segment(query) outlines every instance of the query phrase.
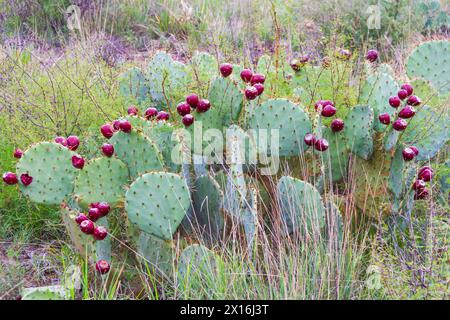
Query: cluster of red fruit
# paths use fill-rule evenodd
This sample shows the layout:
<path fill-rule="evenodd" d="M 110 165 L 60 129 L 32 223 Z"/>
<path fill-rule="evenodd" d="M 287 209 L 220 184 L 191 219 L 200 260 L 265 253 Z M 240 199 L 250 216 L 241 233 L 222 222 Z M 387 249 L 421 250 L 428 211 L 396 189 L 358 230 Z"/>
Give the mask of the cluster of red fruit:
<path fill-rule="evenodd" d="M 321 116 L 326 117 L 333 117 L 336 113 L 337 109 L 331 101 L 327 100 L 320 100 L 315 103 L 315 110 L 321 113 Z M 327 140 L 323 138 L 317 139 L 315 135 L 311 133 L 307 133 L 304 138 L 304 142 L 309 146 L 314 146 L 317 151 L 323 151 L 327 150 L 329 145 Z M 331 130 L 334 132 L 339 132 L 343 130 L 345 124 L 343 120 L 338 118 L 332 120 L 331 125 Z"/>
<path fill-rule="evenodd" d="M 208 111 L 211 107 L 211 103 L 206 99 L 200 99 L 197 94 L 189 94 L 185 99 L 185 101 L 181 102 L 177 105 L 177 112 L 182 118 L 182 123 L 187 127 L 193 124 L 194 120 L 194 116 L 191 113 L 194 108 L 198 113 L 203 113 Z"/>
<path fill-rule="evenodd" d="M 255 73 L 249 69 L 243 69 L 240 74 L 241 79 L 247 84 L 246 88 L 244 90 L 245 97 L 249 100 L 253 100 L 264 92 L 264 87 L 265 77 L 263 74 Z M 233 66 L 229 63 L 221 64 L 219 69 L 222 76 L 227 77 L 231 74 L 233 70 Z"/>
<path fill-rule="evenodd" d="M 428 166 L 424 166 L 419 170 L 418 175 L 418 179 L 413 183 L 412 187 L 415 192 L 414 199 L 416 200 L 420 200 L 425 199 L 428 197 L 429 193 L 428 189 L 426 187 L 426 182 L 428 182 L 432 180 L 434 173 L 432 168 Z"/>
<path fill-rule="evenodd" d="M 62 146 L 66 147 L 70 150 L 74 151 L 77 150 L 80 144 L 80 141 L 78 137 L 74 135 L 70 135 L 67 139 L 63 137 L 59 136 L 54 139 L 55 142 L 62 145 Z M 75 168 L 79 169 L 83 169 L 83 168 L 85 164 L 85 159 L 82 157 L 78 155 L 73 155 L 72 158 L 72 164 Z"/>
<path fill-rule="evenodd" d="M 3 181 L 8 185 L 14 185 L 18 183 L 18 179 L 16 174 L 12 172 L 7 172 L 3 174 Z M 32 183 L 33 179 L 28 173 L 23 173 L 25 174 L 21 174 L 20 179 L 21 183 L 25 186 L 27 186 Z"/>

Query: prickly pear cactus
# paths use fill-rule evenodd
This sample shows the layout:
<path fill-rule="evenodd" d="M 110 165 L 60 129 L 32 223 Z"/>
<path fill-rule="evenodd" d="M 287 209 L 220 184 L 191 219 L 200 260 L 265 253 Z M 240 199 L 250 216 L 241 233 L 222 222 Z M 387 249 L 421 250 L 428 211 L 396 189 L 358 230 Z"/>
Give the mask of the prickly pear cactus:
<path fill-rule="evenodd" d="M 128 168 L 121 160 L 113 158 L 106 158 L 104 157 L 91 160 L 86 164 L 84 168 L 79 174 L 75 180 L 74 195 L 80 205 L 86 208 L 92 203 L 101 201 L 105 201 L 114 206 L 123 199 L 125 194 L 124 187 L 128 180 Z"/>
<path fill-rule="evenodd" d="M 348 147 L 351 151 L 351 152 L 360 157 L 367 160 L 372 155 L 373 149 L 373 129 L 374 116 L 372 108 L 368 106 L 354 106 L 349 112 L 345 120 L 346 126 L 344 131 Z"/>
<path fill-rule="evenodd" d="M 180 256 L 178 263 L 178 273 L 180 278 L 185 279 L 189 277 L 198 276 L 206 277 L 214 275 L 217 267 L 216 264 L 218 258 L 211 250 L 201 245 L 196 244 L 188 246 L 184 249 Z"/>
<path fill-rule="evenodd" d="M 324 127 L 322 130 L 322 136 L 328 141 L 329 147 L 326 151 L 322 153 L 324 163 L 326 167 L 325 171 L 325 175 L 331 177 L 331 182 L 337 182 L 341 180 L 346 176 L 348 168 L 349 157 L 349 153 L 347 149 L 346 140 L 344 132 L 333 132 L 329 127 Z M 347 122 L 346 125 L 350 125 Z"/>
<path fill-rule="evenodd" d="M 73 167 L 71 159 L 74 153 L 61 145 L 51 142 L 41 142 L 30 147 L 23 155 L 17 164 L 17 175 L 28 173 L 33 179 L 32 183 L 27 186 L 20 184 L 20 190 L 33 202 L 48 204 L 59 204 L 73 192 L 73 182 L 78 170 Z"/>
<path fill-rule="evenodd" d="M 194 80 L 199 82 L 199 84 L 207 84 L 211 79 L 213 75 L 217 74 L 218 70 L 218 64 L 215 57 L 206 52 L 196 52 L 192 58 L 190 62 L 190 67 L 192 68 L 194 75 Z"/>
<path fill-rule="evenodd" d="M 174 246 L 172 241 L 166 241 L 152 236 L 144 232 L 141 232 L 139 237 L 138 244 L 138 251 L 139 255 L 143 257 L 143 262 L 148 264 L 149 268 L 159 274 L 169 277 L 173 274 L 174 254 Z"/>
<path fill-rule="evenodd" d="M 24 288 L 21 293 L 21 300 L 66 300 L 68 296 L 68 293 L 64 287 L 60 285 L 53 285 L 51 286 L 38 287 L 28 288 Z"/>
<path fill-rule="evenodd" d="M 437 40 L 423 43 L 414 49 L 408 58 L 406 64 L 407 76 L 412 79 L 418 77 L 422 78 L 428 81 L 442 94 L 447 94 L 450 90 L 450 65 L 449 61 L 450 43 L 448 40 Z"/>
<path fill-rule="evenodd" d="M 163 240 L 170 240 L 181 222 L 190 206 L 190 196 L 188 187 L 185 181 L 177 174 L 162 172 L 151 172 L 141 176 L 134 181 L 126 193 L 125 209 L 131 222 L 139 227 L 139 229 Z"/>
<path fill-rule="evenodd" d="M 150 88 L 149 87 L 146 78 L 144 74 L 140 69 L 136 67 L 132 67 L 119 76 L 119 90 L 121 94 L 126 99 L 127 105 L 135 103 L 141 105 L 149 101 Z"/>

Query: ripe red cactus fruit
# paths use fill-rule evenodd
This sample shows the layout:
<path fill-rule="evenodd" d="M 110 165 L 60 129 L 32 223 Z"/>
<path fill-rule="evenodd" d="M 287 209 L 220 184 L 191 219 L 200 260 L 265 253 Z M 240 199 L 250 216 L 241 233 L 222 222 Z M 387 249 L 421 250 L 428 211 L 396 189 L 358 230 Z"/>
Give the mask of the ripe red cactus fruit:
<path fill-rule="evenodd" d="M 249 69 L 243 69 L 240 74 L 241 79 L 245 82 L 250 82 L 253 75 L 253 72 Z"/>
<path fill-rule="evenodd" d="M 137 116 L 138 114 L 138 110 L 136 106 L 130 106 L 127 111 L 128 115 L 130 115 Z"/>
<path fill-rule="evenodd" d="M 66 141 L 67 141 L 67 146 L 70 150 L 75 151 L 79 147 L 80 141 L 78 137 L 73 135 L 72 135 L 68 137 Z"/>
<path fill-rule="evenodd" d="M 97 240 L 101 240 L 105 239 L 108 233 L 106 228 L 102 226 L 99 226 L 95 227 L 93 234 L 94 239 Z"/>
<path fill-rule="evenodd" d="M 190 113 L 191 112 L 191 108 L 189 104 L 186 102 L 182 102 L 177 105 L 177 111 L 180 116 L 183 116 Z"/>
<path fill-rule="evenodd" d="M 334 106 L 332 102 L 329 100 L 320 100 L 316 102 L 314 106 L 316 111 L 320 110 L 318 109 L 322 110 L 325 106 L 330 105 Z"/>
<path fill-rule="evenodd" d="M 79 226 L 81 231 L 86 234 L 93 234 L 95 227 L 94 223 L 90 220 L 88 219 L 83 221 L 82 221 Z"/>
<path fill-rule="evenodd" d="M 98 260 L 95 266 L 97 271 L 101 274 L 105 274 L 109 272 L 110 268 L 110 267 L 109 263 L 105 260 Z"/>
<path fill-rule="evenodd" d="M 209 101 L 210 100 L 204 99 L 200 99 L 197 106 L 197 112 L 201 112 L 200 113 L 208 111 L 210 109 L 211 105 Z"/>
<path fill-rule="evenodd" d="M 55 138 L 54 141 L 56 143 L 60 144 L 65 147 L 67 147 L 67 142 L 66 138 L 59 136 Z"/>
<path fill-rule="evenodd" d="M 402 84 L 401 89 L 406 90 L 408 95 L 408 96 L 412 95 L 413 91 L 413 87 L 409 84 L 405 83 L 406 84 Z"/>
<path fill-rule="evenodd" d="M 325 117 L 331 117 L 335 115 L 337 110 L 333 105 L 329 104 L 327 105 L 325 105 L 322 110 L 321 115 Z"/>
<path fill-rule="evenodd" d="M 156 117 L 158 113 L 158 111 L 157 109 L 153 107 L 150 107 L 145 110 L 144 117 L 148 120 L 149 120 Z"/>
<path fill-rule="evenodd" d="M 333 132 L 339 132 L 343 130 L 344 128 L 345 123 L 344 122 L 342 119 L 336 118 L 338 119 L 334 119 L 331 123 L 331 128 Z"/>
<path fill-rule="evenodd" d="M 115 131 L 119 131 L 120 129 L 120 120 L 114 120 L 113 123 L 113 127 Z"/>
<path fill-rule="evenodd" d="M 114 153 L 114 146 L 110 144 L 105 143 L 104 145 L 103 143 L 101 150 L 102 148 L 102 153 L 107 157 L 111 157 Z"/>
<path fill-rule="evenodd" d="M 106 202 L 99 202 L 96 206 L 100 212 L 101 216 L 105 216 L 109 213 L 111 209 L 109 204 Z"/>
<path fill-rule="evenodd" d="M 170 117 L 169 113 L 164 111 L 159 111 L 157 115 L 156 119 L 160 121 L 168 121 Z"/>
<path fill-rule="evenodd" d="M 381 113 L 379 116 L 379 120 L 382 124 L 389 125 L 391 120 L 390 117 L 391 116 L 387 113 Z"/>
<path fill-rule="evenodd" d="M 128 120 L 124 119 L 119 121 L 119 128 L 122 132 L 127 133 L 131 132 L 132 128 L 132 126 L 130 122 Z"/>
<path fill-rule="evenodd" d="M 264 85 L 260 83 L 256 83 L 252 86 L 257 89 L 258 93 L 258 96 L 262 94 L 264 91 Z"/>
<path fill-rule="evenodd" d="M 428 189 L 424 188 L 425 189 L 418 190 L 415 192 L 414 199 L 417 200 L 423 200 L 429 197 L 429 193 Z"/>
<path fill-rule="evenodd" d="M 258 83 L 264 84 L 265 80 L 265 76 L 264 75 L 255 73 L 256 74 L 253 74 L 250 81 L 251 85 L 255 85 L 253 84 Z"/>
<path fill-rule="evenodd" d="M 100 202 L 93 202 L 95 203 L 91 203 L 89 204 L 89 208 L 97 208 Z"/>
<path fill-rule="evenodd" d="M 409 148 L 413 150 L 415 154 L 415 156 L 419 155 L 419 149 L 418 148 L 414 146 L 410 146 Z"/>
<path fill-rule="evenodd" d="M 402 131 L 407 127 L 408 123 L 403 119 L 397 119 L 393 124 L 393 129 L 397 131 Z"/>
<path fill-rule="evenodd" d="M 316 140 L 314 144 L 316 150 L 321 151 L 321 152 L 327 150 L 329 146 L 327 139 L 321 138 L 320 139 Z"/>
<path fill-rule="evenodd" d="M 89 219 L 85 214 L 81 213 L 79 213 L 75 218 L 75 222 L 79 225 L 84 221 Z"/>
<path fill-rule="evenodd" d="M 220 72 L 223 77 L 227 77 L 232 74 L 233 66 L 229 63 L 222 63 L 219 68 Z"/>
<path fill-rule="evenodd" d="M 88 214 L 90 220 L 95 222 L 96 221 L 100 218 L 102 217 L 102 215 L 100 211 L 97 207 L 93 207 L 89 209 Z"/>
<path fill-rule="evenodd" d="M 8 185 L 13 185 L 18 183 L 18 179 L 15 173 L 9 172 L 7 172 L 3 174 L 3 181 Z"/>
<path fill-rule="evenodd" d="M 398 116 L 401 118 L 406 119 L 412 118 L 416 113 L 416 112 L 413 106 L 407 105 L 399 112 Z"/>
<path fill-rule="evenodd" d="M 428 182 L 432 180 L 434 174 L 433 170 L 430 167 L 426 166 L 420 169 L 418 174 L 418 178 L 426 182 Z"/>
<path fill-rule="evenodd" d="M 186 101 L 190 106 L 192 108 L 196 108 L 199 102 L 199 98 L 198 95 L 194 94 L 191 94 L 186 97 Z"/>
<path fill-rule="evenodd" d="M 83 169 L 85 162 L 84 158 L 80 156 L 76 155 L 73 155 L 72 158 L 72 164 L 75 168 L 79 169 Z"/>
<path fill-rule="evenodd" d="M 413 183 L 412 188 L 414 190 L 421 190 L 425 188 L 426 186 L 425 181 L 424 181 L 420 179 L 417 180 Z"/>
<path fill-rule="evenodd" d="M 20 179 L 21 183 L 25 186 L 26 186 L 30 185 L 33 181 L 33 177 L 28 174 L 29 173 L 23 173 L 25 174 L 21 174 Z"/>
<path fill-rule="evenodd" d="M 366 59 L 371 62 L 373 62 L 377 60 L 378 58 L 378 51 L 373 49 L 372 49 L 368 51 L 366 55 Z"/>
<path fill-rule="evenodd" d="M 24 152 L 20 149 L 18 148 L 14 151 L 13 155 L 15 158 L 20 159 L 22 157 L 23 153 Z"/>
<path fill-rule="evenodd" d="M 421 99 L 418 97 L 414 95 L 413 95 L 408 98 L 407 103 L 408 104 L 412 106 L 417 106 L 421 104 Z"/>
<path fill-rule="evenodd" d="M 310 146 L 314 145 L 314 144 L 316 140 L 315 135 L 311 133 L 307 133 L 304 138 L 304 141 L 306 145 Z"/>
<path fill-rule="evenodd" d="M 194 120 L 194 118 L 192 114 L 187 114 L 185 115 L 184 115 L 182 119 L 182 123 L 187 127 L 193 124 Z"/>
<path fill-rule="evenodd" d="M 406 99 L 408 96 L 408 92 L 406 90 L 402 89 L 400 90 L 399 90 L 397 94 L 398 98 L 400 98 L 402 100 Z"/>
<path fill-rule="evenodd" d="M 411 148 L 407 147 L 402 152 L 403 159 L 406 161 L 410 161 L 414 159 L 415 155 L 416 156 L 414 151 Z"/>
<path fill-rule="evenodd" d="M 258 89 L 253 86 L 247 86 L 245 89 L 244 94 L 245 92 L 245 97 L 249 100 L 254 100 L 258 95 Z"/>
<path fill-rule="evenodd" d="M 110 124 L 105 124 L 101 126 L 100 130 L 103 136 L 108 139 L 112 137 L 113 136 L 115 131 L 114 130 L 113 126 Z"/>
<path fill-rule="evenodd" d="M 400 98 L 397 96 L 391 96 L 389 99 L 389 104 L 394 108 L 398 108 L 400 106 L 401 102 Z"/>
<path fill-rule="evenodd" d="M 291 68 L 295 71 L 300 71 L 300 70 L 302 66 L 302 65 L 299 59 L 295 58 L 293 58 L 292 60 L 291 58 L 289 65 L 290 63 Z"/>

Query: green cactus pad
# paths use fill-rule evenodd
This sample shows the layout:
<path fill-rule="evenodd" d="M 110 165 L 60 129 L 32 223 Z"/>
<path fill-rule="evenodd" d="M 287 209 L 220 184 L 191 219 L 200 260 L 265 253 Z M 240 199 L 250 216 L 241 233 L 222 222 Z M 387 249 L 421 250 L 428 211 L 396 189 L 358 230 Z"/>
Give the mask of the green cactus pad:
<path fill-rule="evenodd" d="M 401 133 L 400 131 L 394 130 L 391 127 L 390 129 L 386 134 L 383 142 L 385 151 L 389 151 L 393 149 L 397 143 Z"/>
<path fill-rule="evenodd" d="M 47 204 L 59 204 L 71 194 L 73 190 L 73 182 L 75 177 L 79 170 L 74 168 L 72 164 L 71 159 L 74 153 L 59 144 L 51 142 L 43 142 L 34 145 L 27 150 L 17 164 L 17 176 L 26 173 L 33 177 L 33 182 L 27 186 L 20 184 L 20 190 L 32 201 Z"/>
<path fill-rule="evenodd" d="M 144 172 L 155 170 L 161 170 L 164 168 L 162 155 L 154 143 L 147 137 L 143 134 L 138 132 L 133 131 L 129 133 L 118 132 L 109 140 L 113 145 L 118 158 L 125 162 L 129 169 L 130 177 L 135 178 Z"/>
<path fill-rule="evenodd" d="M 392 116 L 395 112 L 395 109 L 390 106 L 388 101 L 390 96 L 393 96 L 397 94 L 399 87 L 395 80 L 390 74 L 378 73 L 368 77 L 362 87 L 360 100 L 361 104 L 368 104 L 373 110 L 373 118 L 378 119 L 379 114 L 383 113 L 387 113 Z M 382 132 L 388 127 L 375 120 L 373 123 L 373 128 L 378 132 Z"/>
<path fill-rule="evenodd" d="M 86 164 L 84 168 L 79 174 L 75 180 L 74 194 L 80 205 L 87 209 L 90 203 L 104 201 L 108 202 L 111 206 L 115 206 L 119 202 L 124 199 L 124 186 L 128 180 L 128 168 L 121 160 L 113 158 L 106 158 L 104 157 L 91 160 Z"/>
<path fill-rule="evenodd" d="M 184 249 L 180 256 L 178 263 L 178 271 L 180 279 L 185 279 L 189 277 L 197 276 L 206 277 L 215 275 L 217 268 L 217 257 L 212 251 L 201 245 L 195 244 L 189 246 Z"/>
<path fill-rule="evenodd" d="M 141 105 L 148 101 L 150 89 L 144 74 L 138 67 L 133 67 L 120 75 L 119 80 L 119 91 L 126 99 L 127 104 L 133 103 L 137 103 Z"/>
<path fill-rule="evenodd" d="M 343 179 L 347 174 L 349 158 L 349 154 L 347 149 L 345 136 L 343 131 L 334 133 L 330 128 L 326 127 L 322 129 L 322 136 L 327 140 L 329 144 L 329 148 L 325 152 L 321 153 L 323 161 L 327 167 L 325 172 L 326 176 L 331 174 L 331 178 L 332 182 L 337 182 Z"/>
<path fill-rule="evenodd" d="M 173 271 L 174 249 L 173 243 L 170 241 L 165 241 L 158 238 L 152 236 L 144 232 L 141 232 L 139 237 L 138 246 L 138 253 L 145 259 L 144 263 L 148 264 L 152 271 L 165 276 L 170 277 Z"/>
<path fill-rule="evenodd" d="M 267 135 L 267 155 L 271 154 L 271 130 L 278 130 L 279 136 L 279 148 L 277 148 L 280 156 L 286 157 L 299 155 L 308 148 L 304 141 L 304 136 L 308 133 L 312 131 L 312 127 L 311 122 L 306 112 L 299 106 L 285 99 L 272 99 L 263 103 L 253 111 L 248 120 L 249 128 L 254 130 L 254 140 L 259 142 L 262 132 L 258 131 L 265 128 Z"/>
<path fill-rule="evenodd" d="M 406 64 L 407 74 L 409 78 L 413 78 L 420 77 L 431 82 L 435 89 L 444 94 L 448 94 L 450 90 L 450 63 L 449 59 L 450 51 L 450 42 L 447 40 L 439 40 L 435 41 L 431 41 L 423 43 L 414 49 L 408 58 Z"/>
<path fill-rule="evenodd" d="M 212 77 L 218 73 L 218 64 L 215 57 L 206 52 L 196 52 L 192 58 L 190 64 L 192 69 L 194 73 L 194 79 L 202 84 L 208 83 Z"/>
<path fill-rule="evenodd" d="M 151 172 L 141 176 L 134 181 L 126 193 L 126 198 L 125 207 L 130 221 L 138 226 L 142 230 L 161 239 L 170 240 L 181 222 L 190 206 L 190 196 L 188 188 L 185 181 L 178 175 L 172 173 L 160 172 Z"/>
<path fill-rule="evenodd" d="M 345 120 L 345 127 L 344 131 L 348 147 L 351 151 L 351 152 L 360 157 L 367 160 L 371 155 L 373 151 L 373 139 L 372 137 L 374 116 L 372 108 L 368 106 L 354 106 L 349 112 Z"/>
<path fill-rule="evenodd" d="M 400 140 L 406 146 L 415 145 L 419 150 L 419 154 L 415 159 L 419 161 L 422 160 L 427 160 L 434 157 L 437 153 L 449 141 L 450 130 L 449 128 L 450 124 L 449 113 L 445 110 L 434 110 L 430 107 L 425 105 L 418 110 L 416 115 L 411 119 Z"/>
<path fill-rule="evenodd" d="M 389 188 L 393 195 L 395 199 L 399 199 L 402 193 L 403 187 L 403 178 L 404 172 L 405 162 L 402 155 L 403 146 L 399 145 L 396 150 L 393 158 L 391 162 L 390 172 L 389 179 Z"/>
<path fill-rule="evenodd" d="M 61 285 L 53 285 L 51 286 L 36 287 L 28 288 L 24 288 L 21 293 L 21 300 L 67 300 L 67 293 L 65 288 Z"/>
<path fill-rule="evenodd" d="M 282 218 L 287 227 L 288 233 L 292 233 L 294 230 L 298 230 L 302 234 L 307 234 L 311 235 L 324 226 L 325 220 L 325 209 L 320 195 L 316 188 L 307 182 L 302 181 L 298 179 L 287 176 L 282 176 L 279 181 L 277 187 L 278 194 L 281 208 Z"/>

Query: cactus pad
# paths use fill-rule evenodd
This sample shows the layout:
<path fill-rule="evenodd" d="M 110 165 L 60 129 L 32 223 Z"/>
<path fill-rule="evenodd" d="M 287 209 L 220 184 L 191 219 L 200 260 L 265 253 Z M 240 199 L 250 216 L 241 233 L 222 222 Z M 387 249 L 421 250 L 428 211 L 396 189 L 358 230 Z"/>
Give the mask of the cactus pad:
<path fill-rule="evenodd" d="M 71 194 L 73 190 L 73 182 L 78 170 L 73 167 L 71 160 L 73 152 L 58 144 L 51 142 L 43 142 L 34 145 L 27 150 L 17 164 L 17 173 L 19 177 L 22 173 L 27 173 L 33 177 L 33 182 L 27 186 L 20 185 L 21 192 L 29 197 L 31 201 L 48 204 L 59 204 Z"/>
<path fill-rule="evenodd" d="M 172 273 L 173 267 L 174 253 L 173 246 L 172 242 L 162 240 L 158 238 L 152 236 L 144 232 L 141 232 L 139 237 L 138 248 L 138 253 L 144 257 L 146 261 L 150 268 L 158 273 L 169 277 Z"/>
<path fill-rule="evenodd" d="M 218 64 L 215 57 L 206 52 L 196 52 L 191 60 L 191 66 L 195 74 L 194 78 L 202 84 L 208 83 L 213 75 L 217 74 L 218 70 Z"/>
<path fill-rule="evenodd" d="M 366 160 L 370 157 L 373 151 L 373 139 L 372 137 L 374 116 L 372 108 L 368 106 L 354 106 L 349 112 L 345 120 L 345 127 L 344 131 L 348 147 L 354 154 Z"/>
<path fill-rule="evenodd" d="M 24 288 L 21 293 L 21 300 L 67 300 L 67 293 L 64 286 L 58 285 L 54 285 L 50 286 L 36 287 L 28 288 Z"/>
<path fill-rule="evenodd" d="M 188 188 L 185 181 L 178 175 L 172 173 L 160 172 L 151 172 L 141 176 L 134 181 L 126 193 L 126 198 L 125 207 L 130 221 L 138 226 L 142 230 L 161 239 L 168 240 L 172 238 L 172 234 L 175 232 L 185 215 L 190 205 L 190 196 Z"/>
<path fill-rule="evenodd" d="M 126 99 L 127 104 L 134 103 L 142 104 L 146 102 L 149 98 L 149 92 L 150 88 L 148 86 L 147 81 L 144 74 L 138 67 L 133 67 L 120 75 L 119 82 L 119 91 Z"/>
<path fill-rule="evenodd" d="M 216 261 L 217 257 L 212 251 L 201 245 L 196 244 L 188 246 L 184 249 L 180 256 L 178 264 L 178 270 L 179 276 L 183 279 L 194 276 L 199 276 L 203 277 L 208 276 L 212 276 L 215 274 L 217 267 Z"/>
<path fill-rule="evenodd" d="M 331 178 L 332 182 L 338 182 L 346 176 L 348 167 L 349 158 L 349 154 L 347 149 L 345 137 L 344 132 L 333 132 L 330 128 L 326 127 L 322 129 L 322 135 L 329 143 L 329 148 L 323 154 L 323 160 L 327 168 L 325 174 L 330 175 L 331 173 Z"/>

